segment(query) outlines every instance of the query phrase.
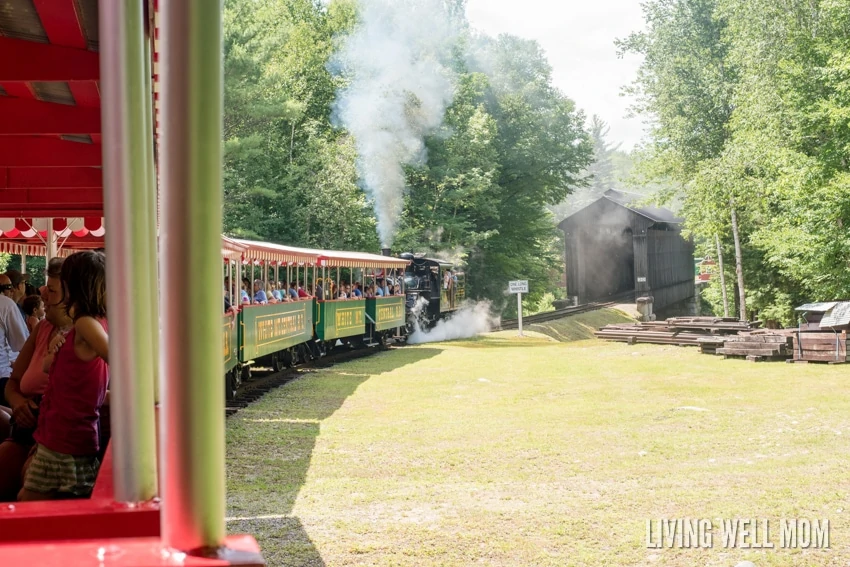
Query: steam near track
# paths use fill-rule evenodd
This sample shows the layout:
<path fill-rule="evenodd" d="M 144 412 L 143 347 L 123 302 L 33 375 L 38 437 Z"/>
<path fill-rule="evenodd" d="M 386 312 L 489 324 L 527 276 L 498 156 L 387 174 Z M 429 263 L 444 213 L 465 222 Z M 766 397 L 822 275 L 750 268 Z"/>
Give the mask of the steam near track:
<path fill-rule="evenodd" d="M 407 344 L 419 344 L 469 338 L 492 330 L 499 327 L 500 322 L 499 317 L 494 317 L 491 313 L 491 304 L 487 300 L 474 303 L 470 302 L 464 305 L 449 318 L 440 320 L 432 329 L 423 329 L 416 323 L 414 332 L 407 339 Z"/>
<path fill-rule="evenodd" d="M 443 0 L 360 0 L 359 26 L 344 42 L 342 49 L 336 54 L 330 65 L 332 71 L 349 79 L 348 85 L 337 93 L 333 118 L 336 123 L 353 134 L 359 155 L 358 169 L 364 189 L 374 202 L 382 246 L 391 247 L 402 210 L 405 184 L 404 165 L 424 163 L 427 159 L 423 137 L 436 131 L 442 123 L 444 114 L 454 97 L 453 75 L 448 65 L 452 47 L 459 32 L 446 10 Z"/>

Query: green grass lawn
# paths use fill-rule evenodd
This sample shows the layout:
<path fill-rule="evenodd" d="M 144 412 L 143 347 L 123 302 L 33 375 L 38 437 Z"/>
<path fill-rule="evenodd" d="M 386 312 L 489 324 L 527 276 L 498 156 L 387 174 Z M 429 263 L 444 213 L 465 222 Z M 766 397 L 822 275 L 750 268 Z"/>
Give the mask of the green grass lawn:
<path fill-rule="evenodd" d="M 847 398 L 848 367 L 744 362 L 699 354 L 694 348 L 606 343 L 590 340 L 563 344 L 541 335 L 520 340 L 512 330 L 474 340 L 407 347 L 305 375 L 227 420 L 229 531 L 256 535 L 270 565 L 526 566 L 732 566 L 745 559 L 761 566 L 850 565 L 849 506 L 850 404 Z M 722 549 L 718 526 L 713 549 L 646 549 L 646 520 L 666 518 L 765 518 L 771 520 L 771 538 L 778 543 L 778 519 L 799 517 L 830 519 L 830 551 Z"/>

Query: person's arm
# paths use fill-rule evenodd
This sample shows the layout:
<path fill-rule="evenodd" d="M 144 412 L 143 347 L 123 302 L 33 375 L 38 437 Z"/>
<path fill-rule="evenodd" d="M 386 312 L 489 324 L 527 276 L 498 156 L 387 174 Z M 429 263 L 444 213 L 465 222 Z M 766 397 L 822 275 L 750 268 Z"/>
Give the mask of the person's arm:
<path fill-rule="evenodd" d="M 5 310 L 4 316 L 5 320 L 6 337 L 11 350 L 15 352 L 20 352 L 23 348 L 29 336 L 29 332 L 27 329 L 25 320 L 20 314 L 16 305 L 13 306 L 14 311 L 9 310 Z"/>
<path fill-rule="evenodd" d="M 23 375 L 30 363 L 35 350 L 35 341 L 39 326 L 37 326 L 34 333 L 29 337 L 20 351 L 17 359 L 13 365 L 11 375 L 5 386 L 4 395 L 10 407 L 12 408 L 15 421 L 23 427 L 35 427 L 36 423 L 35 417 L 32 413 L 28 398 L 21 393 L 20 386 L 20 382 Z"/>
<path fill-rule="evenodd" d="M 75 322 L 75 327 L 76 331 L 89 346 L 95 354 L 104 360 L 108 365 L 108 335 L 100 322 L 91 317 L 82 317 Z"/>

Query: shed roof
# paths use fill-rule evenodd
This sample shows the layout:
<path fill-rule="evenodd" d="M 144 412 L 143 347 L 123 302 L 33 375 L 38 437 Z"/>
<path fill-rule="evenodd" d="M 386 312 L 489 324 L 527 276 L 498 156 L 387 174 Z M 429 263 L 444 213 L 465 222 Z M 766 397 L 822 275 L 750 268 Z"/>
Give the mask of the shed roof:
<path fill-rule="evenodd" d="M 819 302 L 815 303 L 811 303 L 805 304 L 796 308 L 795 311 L 807 312 L 820 313 L 825 313 L 829 311 L 834 308 L 837 304 L 837 302 Z"/>
<path fill-rule="evenodd" d="M 622 206 L 655 222 L 674 224 L 680 224 L 684 222 L 684 219 L 678 217 L 668 208 L 639 205 L 646 196 L 617 191 L 612 189 L 605 192 L 602 198 L 606 199 L 618 205 Z"/>
<path fill-rule="evenodd" d="M 840 302 L 835 304 L 835 306 L 826 313 L 819 323 L 819 328 L 826 329 L 844 327 L 850 324 L 850 302 Z"/>

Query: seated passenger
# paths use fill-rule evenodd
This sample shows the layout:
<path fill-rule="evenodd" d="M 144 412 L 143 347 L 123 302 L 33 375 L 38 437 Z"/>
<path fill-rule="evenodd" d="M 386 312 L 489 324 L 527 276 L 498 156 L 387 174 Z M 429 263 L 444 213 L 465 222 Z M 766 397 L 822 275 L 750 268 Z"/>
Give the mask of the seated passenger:
<path fill-rule="evenodd" d="M 100 412 L 106 398 L 109 377 L 108 360 L 108 329 L 106 305 L 106 275 L 104 254 L 87 251 L 70 255 L 62 264 L 61 279 L 67 311 L 73 322 L 68 335 L 57 334 L 48 346 L 47 361 L 51 363 L 47 387 L 39 409 L 38 422 L 34 437 L 37 445 L 19 494 L 19 500 L 43 500 L 61 497 L 86 497 L 91 494 L 100 464 L 97 457 L 100 448 L 99 429 Z"/>
<path fill-rule="evenodd" d="M 396 295 L 402 295 L 400 284 L 395 284 L 393 290 L 393 294 Z"/>
<path fill-rule="evenodd" d="M 289 284 L 288 294 L 292 300 L 298 300 L 298 294 L 297 289 L 296 282 L 292 281 Z"/>
<path fill-rule="evenodd" d="M 241 302 L 244 304 L 251 304 L 251 297 L 248 293 L 248 291 L 251 287 L 250 279 L 246 278 L 242 278 L 241 295 Z"/>
<path fill-rule="evenodd" d="M 284 301 L 284 296 L 281 291 L 280 288 L 280 284 L 276 284 L 274 289 L 272 293 L 275 299 L 279 302 Z"/>
<path fill-rule="evenodd" d="M 40 323 L 21 351 L 13 369 L 5 393 L 13 409 L 12 430 L 9 438 L 0 444 L 0 501 L 15 501 L 22 484 L 22 469 L 35 442 L 33 436 L 38 417 L 38 403 L 47 386 L 48 376 L 42 367 L 49 345 L 56 335 L 69 333 L 73 323 L 68 315 L 62 302 L 62 291 L 60 278 L 62 258 L 54 258 L 48 265 L 47 276 L 48 303 L 45 320 Z"/>
<path fill-rule="evenodd" d="M 374 296 L 377 297 L 383 297 L 384 295 L 383 287 L 379 285 L 373 285 L 372 287 L 374 291 Z"/>
<path fill-rule="evenodd" d="M 264 305 L 268 303 L 268 300 L 265 292 L 263 289 L 263 282 L 259 279 L 255 279 L 253 286 L 253 290 L 254 294 L 253 301 L 256 304 Z"/>
<path fill-rule="evenodd" d="M 301 285 L 297 285 L 297 294 L 299 299 L 307 299 L 311 297 Z"/>
<path fill-rule="evenodd" d="M 322 301 L 324 300 L 324 290 L 322 286 L 321 281 L 320 281 L 318 282 L 317 282 L 314 288 L 314 296 L 315 296 L 317 300 Z"/>
<path fill-rule="evenodd" d="M 360 288 L 360 284 L 359 282 L 355 282 L 352 290 L 352 294 L 358 299 L 359 299 L 363 298 L 363 294 Z"/>
<path fill-rule="evenodd" d="M 26 325 L 31 334 L 40 321 L 44 319 L 45 313 L 44 303 L 40 295 L 30 295 L 23 300 L 22 307 L 26 316 Z"/>
<path fill-rule="evenodd" d="M 274 304 L 278 303 L 278 301 L 273 292 L 272 286 L 273 285 L 269 284 L 266 287 L 266 294 L 267 300 L 269 304 Z"/>

